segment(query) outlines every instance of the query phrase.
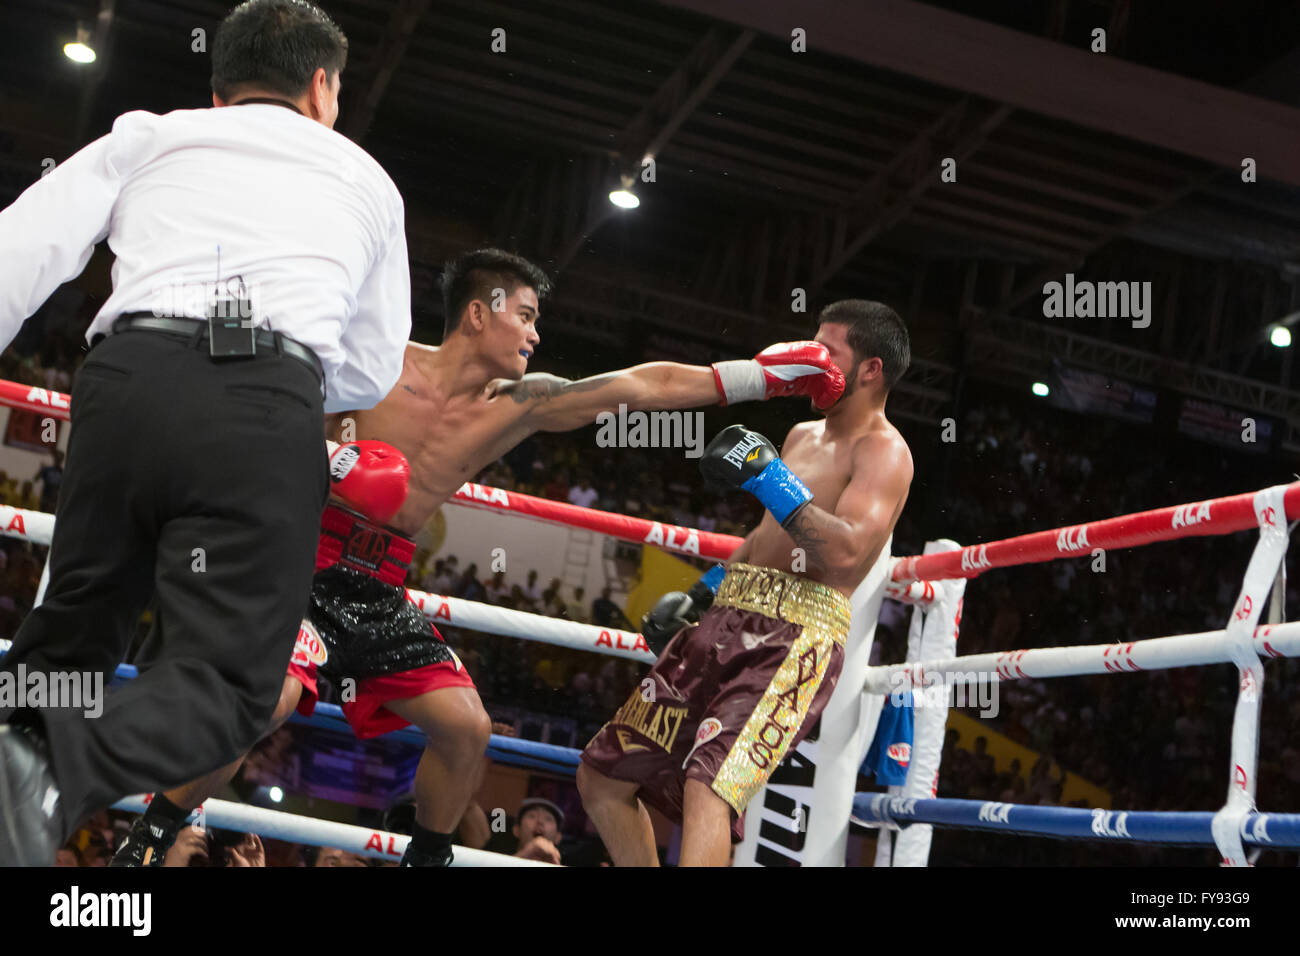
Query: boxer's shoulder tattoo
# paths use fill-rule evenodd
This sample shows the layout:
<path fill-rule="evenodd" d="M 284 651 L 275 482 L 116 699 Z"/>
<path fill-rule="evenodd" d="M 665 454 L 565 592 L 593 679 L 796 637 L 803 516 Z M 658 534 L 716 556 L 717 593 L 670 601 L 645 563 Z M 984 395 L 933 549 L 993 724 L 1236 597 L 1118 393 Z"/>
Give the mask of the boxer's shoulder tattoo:
<path fill-rule="evenodd" d="M 613 380 L 618 373 L 611 373 L 578 380 L 568 380 L 546 373 L 536 373 L 527 376 L 507 389 L 511 399 L 518 404 L 523 404 L 533 401 L 547 401 L 563 395 L 595 390 Z"/>

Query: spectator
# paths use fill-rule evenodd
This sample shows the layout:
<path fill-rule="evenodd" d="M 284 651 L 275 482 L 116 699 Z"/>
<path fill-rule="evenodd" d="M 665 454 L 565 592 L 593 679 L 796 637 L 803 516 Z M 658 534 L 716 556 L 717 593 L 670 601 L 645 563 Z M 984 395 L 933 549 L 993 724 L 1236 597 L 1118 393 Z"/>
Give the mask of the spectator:
<path fill-rule="evenodd" d="M 455 583 L 454 579 L 451 573 L 450 559 L 436 561 L 433 574 L 426 589 L 436 594 L 445 596 L 451 593 Z"/>
<path fill-rule="evenodd" d="M 486 595 L 486 591 L 477 577 L 477 564 L 471 563 L 457 582 L 454 588 L 454 596 L 467 600 L 482 602 Z"/>
<path fill-rule="evenodd" d="M 52 513 L 56 511 L 58 497 L 63 478 L 63 452 L 57 448 L 52 451 L 53 462 L 40 468 L 34 479 L 41 482 L 41 492 L 39 504 L 39 509 L 43 512 Z"/>
<path fill-rule="evenodd" d="M 567 500 L 569 489 L 567 474 L 562 470 L 554 473 L 552 477 L 543 487 L 542 496 L 549 499 L 561 501 Z"/>
<path fill-rule="evenodd" d="M 559 595 L 558 582 L 543 592 L 541 613 L 549 617 L 564 618 L 567 614 L 567 606 Z"/>
<path fill-rule="evenodd" d="M 591 614 L 591 622 L 601 627 L 627 629 L 632 629 L 621 609 L 611 599 L 611 587 L 603 588 L 599 597 L 592 603 Z"/>
<path fill-rule="evenodd" d="M 504 572 L 496 572 L 486 588 L 486 599 L 490 604 L 501 605 L 510 595 L 510 587 L 506 584 Z"/>
<path fill-rule="evenodd" d="M 575 588 L 573 600 L 566 603 L 566 616 L 571 620 L 581 623 L 589 623 L 586 604 L 584 598 L 585 590 L 582 586 Z"/>
<path fill-rule="evenodd" d="M 526 598 L 533 604 L 536 609 L 541 607 L 543 596 L 543 591 L 537 581 L 538 573 L 536 570 L 530 570 L 527 576 L 526 583 L 523 588 L 523 592 Z"/>
<path fill-rule="evenodd" d="M 265 858 L 265 851 L 260 838 L 257 834 L 249 832 L 243 835 L 242 839 L 237 843 L 226 847 L 226 866 L 236 868 L 250 867 L 263 869 L 266 865 Z"/>
<path fill-rule="evenodd" d="M 537 606 L 526 597 L 521 586 L 516 584 L 511 587 L 510 593 L 506 602 L 508 606 L 514 609 L 529 612 L 536 612 Z"/>
<path fill-rule="evenodd" d="M 206 831 L 194 825 L 182 827 L 171 847 L 164 857 L 163 867 L 182 867 L 205 866 L 209 864 L 208 838 Z"/>
<path fill-rule="evenodd" d="M 589 478 L 585 475 L 568 490 L 568 501 L 572 504 L 586 508 L 593 507 L 599 498 L 599 492 L 593 487 Z"/>
<path fill-rule="evenodd" d="M 512 832 L 518 840 L 518 846 L 513 856 L 559 865 L 563 861 L 559 847 L 564 816 L 559 807 L 551 801 L 538 797 L 529 797 L 521 803 Z"/>
<path fill-rule="evenodd" d="M 69 843 L 57 850 L 55 867 L 79 867 L 82 865 L 80 855 L 75 846 Z"/>
<path fill-rule="evenodd" d="M 364 867 L 368 864 L 363 857 L 335 847 L 311 847 L 306 856 L 310 867 Z"/>

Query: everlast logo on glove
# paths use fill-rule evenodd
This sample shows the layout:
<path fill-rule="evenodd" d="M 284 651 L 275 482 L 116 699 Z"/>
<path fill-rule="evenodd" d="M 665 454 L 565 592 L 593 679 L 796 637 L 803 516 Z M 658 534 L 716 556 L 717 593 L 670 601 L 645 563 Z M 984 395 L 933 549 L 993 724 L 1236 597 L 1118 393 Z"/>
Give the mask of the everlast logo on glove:
<path fill-rule="evenodd" d="M 724 460 L 738 468 L 742 468 L 745 462 L 751 460 L 750 453 L 755 452 L 764 439 L 755 433 L 747 434 L 723 456 Z"/>

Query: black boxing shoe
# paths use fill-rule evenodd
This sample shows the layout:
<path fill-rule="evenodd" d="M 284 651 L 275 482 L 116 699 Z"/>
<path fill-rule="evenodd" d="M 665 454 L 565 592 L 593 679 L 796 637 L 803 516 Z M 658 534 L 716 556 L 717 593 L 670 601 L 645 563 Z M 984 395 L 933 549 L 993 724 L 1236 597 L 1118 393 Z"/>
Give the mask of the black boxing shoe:
<path fill-rule="evenodd" d="M 109 863 L 108 867 L 161 867 L 166 854 L 173 844 L 182 823 L 169 824 L 165 821 L 151 820 L 142 815 L 134 821 L 125 839 Z"/>
<path fill-rule="evenodd" d="M 35 728 L 9 724 L 0 726 L 0 866 L 53 866 L 61 837 L 60 796 L 49 759 L 47 742 Z"/>
<path fill-rule="evenodd" d="M 408 845 L 399 865 L 401 867 L 450 867 L 454 855 L 450 846 L 435 854 L 430 853 L 417 849 L 412 840 Z"/>

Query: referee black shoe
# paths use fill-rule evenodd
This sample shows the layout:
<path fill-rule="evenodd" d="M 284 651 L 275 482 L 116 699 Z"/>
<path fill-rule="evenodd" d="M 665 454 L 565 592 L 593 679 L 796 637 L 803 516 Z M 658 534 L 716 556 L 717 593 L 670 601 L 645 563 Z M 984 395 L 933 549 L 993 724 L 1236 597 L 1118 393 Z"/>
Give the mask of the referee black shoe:
<path fill-rule="evenodd" d="M 46 742 L 36 729 L 9 724 L 0 726 L 0 866 L 50 866 L 54 864 L 61 833 L 59 806 L 60 795 L 51 767 Z"/>
<path fill-rule="evenodd" d="M 415 848 L 413 840 L 408 845 L 399 865 L 401 867 L 450 867 L 453 856 L 452 848 L 448 847 L 436 854 L 431 854 Z"/>
<path fill-rule="evenodd" d="M 149 820 L 144 816 L 140 816 L 133 823 L 125 839 L 109 863 L 109 867 L 161 867 L 166 854 L 174 842 L 181 824 L 168 825 L 163 822 Z"/>

